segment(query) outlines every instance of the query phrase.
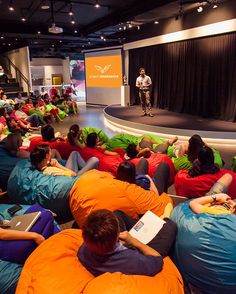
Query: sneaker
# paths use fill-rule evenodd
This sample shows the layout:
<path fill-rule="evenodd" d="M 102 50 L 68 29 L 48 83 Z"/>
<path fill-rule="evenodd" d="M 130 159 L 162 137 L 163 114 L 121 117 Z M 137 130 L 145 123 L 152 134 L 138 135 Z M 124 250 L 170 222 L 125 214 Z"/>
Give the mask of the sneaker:
<path fill-rule="evenodd" d="M 151 117 L 153 117 L 155 116 L 151 113 L 147 114 Z"/>

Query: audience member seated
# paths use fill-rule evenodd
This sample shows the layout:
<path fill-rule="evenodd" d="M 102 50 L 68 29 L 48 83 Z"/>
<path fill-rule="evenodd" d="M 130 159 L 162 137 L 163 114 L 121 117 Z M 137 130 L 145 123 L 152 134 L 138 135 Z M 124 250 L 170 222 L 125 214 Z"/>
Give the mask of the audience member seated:
<path fill-rule="evenodd" d="M 224 169 L 220 169 L 214 162 L 214 157 L 212 149 L 206 146 L 204 146 L 199 152 L 198 156 L 195 160 L 192 167 L 189 171 L 179 171 L 175 178 L 175 186 L 176 194 L 180 196 L 184 196 L 190 198 L 198 197 L 203 196 L 208 192 L 213 184 L 221 177 L 226 173 L 232 174 L 233 180 L 229 188 L 229 194 L 232 198 L 236 198 L 236 175 L 234 172 L 228 171 Z"/>
<path fill-rule="evenodd" d="M 183 294 L 183 281 L 177 269 L 168 257 L 164 258 L 163 263 L 162 271 L 157 274 L 153 277 L 134 275 L 129 276 L 119 272 L 103 274 L 96 278 L 89 272 L 85 268 L 80 262 L 77 256 L 78 251 L 83 241 L 81 234 L 81 230 L 65 230 L 45 241 L 27 260 L 22 271 L 17 288 L 16 294 L 20 294 L 37 291 L 41 293 L 45 293 L 52 288 L 55 293 L 60 293 L 63 288 L 64 293 L 71 293 L 75 292 L 82 293 L 92 294 L 99 293 L 111 293 L 115 294 L 128 293 L 156 294 L 157 293 L 167 294 L 174 293 Z"/>
<path fill-rule="evenodd" d="M 25 104 L 21 103 L 18 103 L 20 104 L 15 104 L 14 112 L 15 118 L 19 120 L 23 120 L 28 122 L 30 123 L 32 127 L 36 127 L 41 126 L 45 124 L 44 120 L 39 116 L 37 114 L 33 114 L 29 116 L 22 110 L 23 105 Z"/>
<path fill-rule="evenodd" d="M 115 175 L 118 167 L 121 162 L 123 162 L 122 158 L 121 158 L 117 152 L 112 152 L 100 147 L 98 147 L 99 140 L 98 135 L 94 132 L 95 133 L 91 133 L 87 136 L 86 147 L 82 149 L 80 153 L 84 160 L 87 160 L 92 157 L 97 157 L 99 160 L 99 164 L 98 169 L 103 171 L 107 171 Z"/>
<path fill-rule="evenodd" d="M 55 117 L 56 121 L 61 122 L 62 122 L 62 120 L 66 117 L 66 113 L 58 108 L 59 107 L 54 106 L 50 101 L 49 95 L 47 94 L 44 95 L 45 111 L 51 113 Z"/>
<path fill-rule="evenodd" d="M 0 277 L 1 275 L 0 284 L 0 293 L 15 293 L 16 287 L 20 274 L 23 265 L 28 256 L 32 253 L 37 246 L 43 242 L 52 235 L 60 231 L 58 227 L 54 222 L 54 219 L 51 213 L 38 205 L 34 205 L 30 207 L 22 204 L 20 211 L 16 212 L 14 216 L 24 214 L 41 211 L 41 215 L 40 216 L 29 232 L 17 231 L 8 229 L 8 230 L 0 228 Z M 9 220 L 13 217 L 6 211 L 13 206 L 12 205 L 6 204 L 1 204 L 0 213 L 0 219 L 4 224 L 4 220 Z"/>
<path fill-rule="evenodd" d="M 82 228 L 82 234 L 84 241 L 78 252 L 78 258 L 88 271 L 92 273 L 95 277 L 108 272 L 112 273 L 119 272 L 129 275 L 140 275 L 153 276 L 162 270 L 163 262 L 163 257 L 167 256 L 172 245 L 175 239 L 176 231 L 176 225 L 170 220 L 166 223 L 152 241 L 147 244 L 142 243 L 137 239 L 131 236 L 128 231 L 137 223 L 137 220 L 131 218 L 121 211 L 115 211 L 114 213 L 106 209 L 102 209 L 93 212 L 88 216 Z"/>
<path fill-rule="evenodd" d="M 160 143 L 154 140 L 152 140 L 148 137 L 143 137 L 139 143 L 138 145 L 137 145 L 133 143 L 129 145 L 128 144 L 127 151 L 126 149 L 128 159 L 138 158 L 143 157 L 149 157 L 152 152 L 154 153 L 163 154 L 167 154 L 168 147 L 173 145 L 178 139 L 177 135 L 169 140 L 163 141 L 165 142 Z"/>
<path fill-rule="evenodd" d="M 182 203 L 175 207 L 170 218 L 177 224 L 178 229 L 175 246 L 174 256 L 174 260 L 183 275 L 184 279 L 191 284 L 199 289 L 203 293 L 215 294 L 216 293 L 235 293 L 236 287 L 235 273 L 236 263 L 236 249 L 235 245 L 236 233 L 236 219 L 235 215 L 236 207 L 236 203 L 226 194 L 211 194 L 214 190 L 219 191 L 228 186 L 233 178 L 226 174 L 213 186 L 212 191 L 208 191 L 211 195 L 202 197 Z"/>
<path fill-rule="evenodd" d="M 158 194 L 152 191 L 148 191 L 134 184 L 119 180 L 115 178 L 109 173 L 95 170 L 92 170 L 81 176 L 76 182 L 72 188 L 70 194 L 70 207 L 75 219 L 79 225 L 81 225 L 90 212 L 94 210 L 106 208 L 112 211 L 117 210 L 121 210 L 126 213 L 131 217 L 138 219 L 139 214 L 143 214 L 148 210 L 150 210 L 157 215 L 160 216 L 165 215 L 166 209 L 170 209 L 171 200 L 164 192 L 159 196 Z"/>
<path fill-rule="evenodd" d="M 208 145 L 202 140 L 202 139 L 199 135 L 195 134 L 190 138 L 188 142 L 183 142 L 179 144 L 176 144 L 175 148 L 174 149 L 174 157 L 172 158 L 176 171 L 182 170 L 186 170 L 190 169 L 194 161 L 197 157 L 199 152 L 203 147 Z M 212 148 L 214 156 L 214 163 L 220 167 L 223 167 L 224 163 L 220 155 L 219 151 L 216 151 L 218 150 Z"/>
<path fill-rule="evenodd" d="M 9 134 L 6 139 L 6 148 L 10 155 L 14 157 L 23 158 L 29 158 L 30 153 L 28 151 L 22 150 L 21 149 L 23 141 L 21 137 L 21 133 L 19 132 L 16 132 Z"/>
<path fill-rule="evenodd" d="M 57 159 L 52 159 L 52 155 L 51 148 L 47 145 L 43 144 L 38 146 L 31 152 L 30 157 L 31 162 L 33 167 L 42 172 L 46 174 L 57 176 L 79 176 L 91 169 L 97 168 L 99 161 L 97 158 L 93 157 L 86 162 L 82 159 L 79 153 L 75 151 L 72 151 L 66 163 L 65 167 L 58 163 Z"/>
<path fill-rule="evenodd" d="M 27 132 L 28 132 L 33 129 L 31 129 L 30 125 L 27 125 L 20 121 L 18 121 L 13 117 L 8 117 L 6 120 L 7 125 L 9 133 L 16 133 L 16 132 L 21 134 L 21 136 L 25 136 Z"/>

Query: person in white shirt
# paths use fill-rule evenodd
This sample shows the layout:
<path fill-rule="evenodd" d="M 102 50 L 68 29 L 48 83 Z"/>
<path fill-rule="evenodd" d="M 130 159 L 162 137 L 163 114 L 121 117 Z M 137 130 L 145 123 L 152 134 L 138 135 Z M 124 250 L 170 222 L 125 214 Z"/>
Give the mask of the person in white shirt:
<path fill-rule="evenodd" d="M 145 70 L 144 68 L 140 68 L 139 71 L 140 75 L 136 80 L 136 87 L 139 88 L 139 95 L 142 108 L 143 112 L 143 116 L 150 115 L 148 116 L 153 117 L 152 111 L 151 111 L 150 92 L 150 87 L 152 83 L 151 78 L 145 74 Z"/>

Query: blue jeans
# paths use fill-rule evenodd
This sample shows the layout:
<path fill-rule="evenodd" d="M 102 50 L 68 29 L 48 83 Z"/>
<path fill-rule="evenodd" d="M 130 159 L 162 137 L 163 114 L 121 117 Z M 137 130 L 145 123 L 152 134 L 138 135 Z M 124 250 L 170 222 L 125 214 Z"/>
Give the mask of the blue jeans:
<path fill-rule="evenodd" d="M 86 163 L 78 152 L 76 151 L 72 151 L 67 161 L 65 166 L 70 169 L 77 173 L 77 175 L 81 175 L 86 172 L 92 169 L 96 169 L 97 168 L 99 163 L 99 159 L 95 157 L 91 157 Z"/>

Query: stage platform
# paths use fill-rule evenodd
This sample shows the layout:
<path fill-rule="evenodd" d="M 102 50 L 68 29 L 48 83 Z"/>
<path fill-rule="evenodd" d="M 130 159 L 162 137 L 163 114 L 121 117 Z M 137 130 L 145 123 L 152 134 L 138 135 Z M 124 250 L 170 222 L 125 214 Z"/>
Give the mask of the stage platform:
<path fill-rule="evenodd" d="M 145 133 L 154 134 L 163 138 L 169 138 L 170 136 L 177 135 L 182 140 L 186 140 L 194 134 L 199 134 L 207 143 L 214 143 L 214 145 L 236 145 L 236 123 L 195 116 L 187 114 L 171 112 L 171 111 L 153 108 L 153 113 L 154 117 L 142 116 L 141 106 L 135 106 L 123 107 L 119 105 L 109 105 L 104 110 L 104 114 L 105 124 L 114 131 L 123 132 L 139 135 Z"/>

